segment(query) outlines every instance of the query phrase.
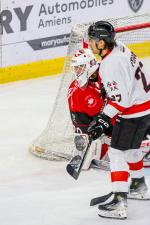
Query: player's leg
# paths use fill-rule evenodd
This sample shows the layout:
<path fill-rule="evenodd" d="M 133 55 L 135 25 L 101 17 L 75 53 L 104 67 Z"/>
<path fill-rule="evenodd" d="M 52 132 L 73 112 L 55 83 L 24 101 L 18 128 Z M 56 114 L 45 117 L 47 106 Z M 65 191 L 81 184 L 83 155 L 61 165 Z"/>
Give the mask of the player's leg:
<path fill-rule="evenodd" d="M 110 170 L 110 162 L 108 154 L 108 145 L 100 140 L 102 139 L 98 139 L 94 141 L 93 141 L 89 150 L 85 159 L 83 167 L 83 170 L 88 170 L 89 168 L 93 168 L 100 169 L 108 171 Z"/>
<path fill-rule="evenodd" d="M 136 149 L 140 148 L 141 143 L 143 139 L 145 133 L 148 129 L 150 119 L 149 115 L 141 118 L 126 119 L 122 118 L 118 118 L 113 130 L 111 145 L 108 152 L 110 159 L 111 176 L 112 188 L 114 194 L 111 197 L 109 203 L 100 205 L 99 208 L 99 212 L 100 216 L 109 217 L 113 217 L 118 218 L 122 217 L 124 218 L 126 214 L 126 201 L 128 190 L 128 175 L 129 177 L 128 168 L 126 153 L 125 152 L 130 149 Z M 129 151 L 129 160 L 131 156 L 131 162 L 132 160 L 132 152 Z M 141 161 L 142 157 L 140 155 L 137 161 Z M 142 167 L 141 170 L 142 172 Z"/>
<path fill-rule="evenodd" d="M 93 160 L 98 160 L 100 158 L 102 145 L 100 140 L 98 139 L 94 141 L 93 141 L 88 152 L 84 161 L 83 168 L 81 169 L 86 170 L 88 170 L 90 167 Z"/>
<path fill-rule="evenodd" d="M 128 170 L 128 166 L 125 159 L 124 154 L 124 152 L 114 148 L 110 147 L 108 153 L 110 160 L 111 177 L 112 189 L 112 195 L 103 203 L 98 205 L 99 211 L 99 213 L 98 214 L 103 217 L 116 218 L 125 219 L 127 216 L 126 208 L 127 206 L 127 202 L 128 182 L 128 177 L 129 175 Z"/>
<path fill-rule="evenodd" d="M 148 200 L 149 198 L 148 194 L 147 193 L 148 188 L 146 184 L 143 169 L 143 158 L 142 149 L 131 149 L 125 152 L 126 159 L 128 163 L 130 172 L 131 181 L 129 191 L 128 198 L 135 199 Z"/>

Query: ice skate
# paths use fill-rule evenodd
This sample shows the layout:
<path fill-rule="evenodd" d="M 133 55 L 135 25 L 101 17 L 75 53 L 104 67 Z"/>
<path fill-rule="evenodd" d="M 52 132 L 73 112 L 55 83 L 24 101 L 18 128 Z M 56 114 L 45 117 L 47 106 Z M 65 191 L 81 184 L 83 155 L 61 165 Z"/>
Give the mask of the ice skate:
<path fill-rule="evenodd" d="M 143 177 L 141 178 L 132 178 L 129 192 L 128 197 L 128 199 L 146 200 L 149 200 L 150 198 L 150 197 L 147 192 L 148 189 L 146 184 L 145 182 L 145 178 Z"/>
<path fill-rule="evenodd" d="M 119 192 L 113 194 L 113 199 L 109 203 L 100 205 L 98 207 L 99 211 L 98 209 L 98 215 L 101 217 L 109 218 L 120 219 L 126 219 L 127 217 L 127 193 Z"/>

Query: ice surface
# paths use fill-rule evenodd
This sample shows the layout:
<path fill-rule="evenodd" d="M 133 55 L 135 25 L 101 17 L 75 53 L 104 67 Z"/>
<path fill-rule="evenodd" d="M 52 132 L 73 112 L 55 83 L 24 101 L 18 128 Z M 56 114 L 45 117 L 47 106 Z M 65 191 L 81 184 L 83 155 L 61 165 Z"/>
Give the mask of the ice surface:
<path fill-rule="evenodd" d="M 98 217 L 97 212 L 97 207 L 91 208 L 89 205 L 91 198 L 107 193 L 111 190 L 109 177 L 109 173 L 101 170 L 91 170 L 87 172 L 82 172 L 78 180 L 76 181 L 66 173 L 65 169 L 66 163 L 52 162 L 37 158 L 28 152 L 28 148 L 30 144 L 41 132 L 45 127 L 48 121 L 59 85 L 60 80 L 59 76 L 50 77 L 13 83 L 0 86 L 0 174 L 0 225 L 109 225 L 120 225 L 124 224 L 129 225 L 150 225 L 150 201 L 145 202 L 130 200 L 128 210 L 128 219 L 124 221 L 105 219 Z M 146 179 L 148 185 L 150 186 L 150 169 L 145 169 Z"/>

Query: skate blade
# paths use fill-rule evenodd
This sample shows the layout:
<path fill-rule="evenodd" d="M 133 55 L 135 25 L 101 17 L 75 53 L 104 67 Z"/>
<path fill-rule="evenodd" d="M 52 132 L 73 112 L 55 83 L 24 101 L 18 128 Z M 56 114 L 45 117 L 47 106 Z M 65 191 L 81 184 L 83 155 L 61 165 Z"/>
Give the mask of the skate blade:
<path fill-rule="evenodd" d="M 98 215 L 101 217 L 111 219 L 116 219 L 125 220 L 127 217 L 127 213 L 125 209 L 121 209 L 123 210 L 115 210 L 109 211 L 99 210 Z"/>
<path fill-rule="evenodd" d="M 135 193 L 131 194 L 129 193 L 127 197 L 128 199 L 139 200 L 150 200 L 150 195 L 149 195 L 146 193 L 137 193 L 133 194 Z"/>

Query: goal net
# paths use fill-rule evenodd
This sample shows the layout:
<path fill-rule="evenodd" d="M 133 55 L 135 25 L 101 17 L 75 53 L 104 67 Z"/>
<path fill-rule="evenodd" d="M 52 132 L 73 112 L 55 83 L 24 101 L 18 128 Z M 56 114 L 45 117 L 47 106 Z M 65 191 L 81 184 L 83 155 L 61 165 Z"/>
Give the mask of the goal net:
<path fill-rule="evenodd" d="M 85 24 L 78 24 L 73 27 L 71 31 L 67 54 L 60 86 L 53 108 L 50 118 L 46 127 L 40 135 L 33 142 L 30 147 L 30 152 L 39 157 L 50 160 L 55 160 L 59 161 L 70 160 L 75 153 L 76 152 L 73 140 L 73 127 L 71 122 L 67 99 L 67 90 L 70 84 L 74 78 L 71 72 L 71 68 L 70 64 L 71 58 L 75 50 L 82 48 L 82 43 L 83 37 L 91 23 L 87 23 Z M 150 57 L 150 13 L 146 14 L 130 17 L 105 19 L 114 25 L 116 31 L 116 35 L 117 39 L 123 42 L 131 48 L 140 58 L 145 58 L 146 64 L 150 71 L 150 58 L 146 58 L 144 57 Z"/>

